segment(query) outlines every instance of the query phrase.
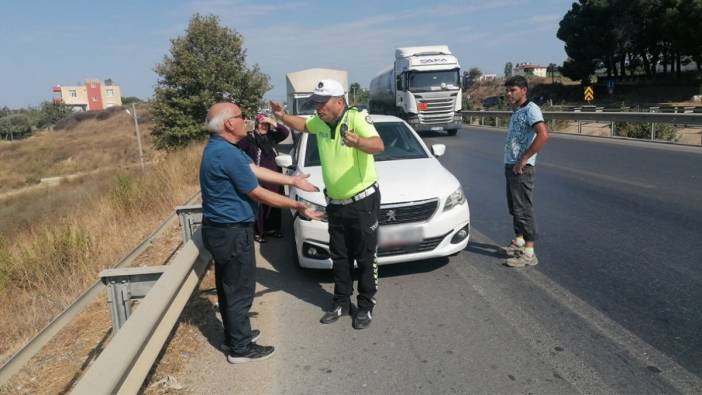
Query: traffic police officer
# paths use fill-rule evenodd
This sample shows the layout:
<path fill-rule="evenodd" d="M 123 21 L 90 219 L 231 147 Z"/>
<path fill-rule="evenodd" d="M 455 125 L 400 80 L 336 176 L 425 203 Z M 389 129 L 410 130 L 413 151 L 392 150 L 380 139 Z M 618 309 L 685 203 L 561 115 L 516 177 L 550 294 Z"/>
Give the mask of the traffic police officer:
<path fill-rule="evenodd" d="M 353 319 L 353 328 L 364 329 L 370 325 L 377 287 L 377 245 L 378 215 L 380 204 L 380 194 L 373 155 L 384 151 L 384 145 L 367 113 L 346 105 L 344 88 L 338 81 L 325 79 L 320 81 L 310 99 L 315 103 L 317 115 L 307 119 L 287 114 L 279 103 L 272 101 L 270 106 L 278 119 L 292 128 L 316 135 L 320 157 L 327 201 L 326 209 L 329 223 L 330 251 L 333 263 L 334 287 L 333 307 L 319 320 L 324 324 L 336 322 L 340 317 L 351 312 L 351 296 L 353 292 L 352 275 L 355 261 L 358 267 L 358 309 Z"/>

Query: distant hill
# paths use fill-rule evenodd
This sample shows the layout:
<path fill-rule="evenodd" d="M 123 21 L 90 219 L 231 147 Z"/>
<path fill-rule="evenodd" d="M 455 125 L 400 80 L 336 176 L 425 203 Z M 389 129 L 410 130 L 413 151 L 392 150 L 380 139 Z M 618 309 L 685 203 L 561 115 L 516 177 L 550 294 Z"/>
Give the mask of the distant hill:
<path fill-rule="evenodd" d="M 104 168 L 126 166 L 139 163 L 138 147 L 132 117 L 121 107 L 114 107 L 102 112 L 93 113 L 87 112 L 74 114 L 59 122 L 53 129 L 35 132 L 29 138 L 12 141 L 0 141 L 0 193 L 39 183 L 42 178 L 61 176 Z M 150 133 L 153 126 L 150 117 L 148 104 L 143 104 L 137 107 L 144 151 L 145 161 L 153 161 L 159 153 L 152 148 Z"/>

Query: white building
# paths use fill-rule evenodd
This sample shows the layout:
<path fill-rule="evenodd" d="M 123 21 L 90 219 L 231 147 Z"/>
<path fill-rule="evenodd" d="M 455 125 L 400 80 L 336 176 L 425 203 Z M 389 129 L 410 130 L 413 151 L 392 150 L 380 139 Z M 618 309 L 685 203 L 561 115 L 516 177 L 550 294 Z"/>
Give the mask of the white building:
<path fill-rule="evenodd" d="M 512 75 L 519 75 L 527 77 L 531 76 L 540 77 L 547 77 L 547 67 L 528 63 L 519 63 L 513 67 Z"/>

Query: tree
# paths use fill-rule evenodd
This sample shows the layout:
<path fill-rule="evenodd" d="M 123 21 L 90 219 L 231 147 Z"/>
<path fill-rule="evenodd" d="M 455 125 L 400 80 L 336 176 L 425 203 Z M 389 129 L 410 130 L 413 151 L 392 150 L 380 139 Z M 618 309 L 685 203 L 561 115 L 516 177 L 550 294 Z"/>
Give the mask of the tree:
<path fill-rule="evenodd" d="M 122 100 L 122 105 L 130 105 L 133 103 L 141 103 L 142 101 L 140 98 L 132 96 L 127 96 L 129 97 L 122 97 L 121 102 Z"/>
<path fill-rule="evenodd" d="M 505 78 L 509 78 L 512 76 L 513 70 L 513 65 L 511 62 L 507 62 L 505 65 L 504 70 L 504 74 Z"/>
<path fill-rule="evenodd" d="M 220 25 L 219 18 L 213 15 L 205 16 L 196 13 L 191 19 L 184 36 L 172 39 L 170 53 L 154 68 L 159 76 L 154 96 L 153 115 L 155 126 L 153 132 L 157 148 L 172 149 L 186 145 L 193 140 L 200 139 L 207 135 L 204 122 L 208 108 L 213 104 L 220 101 L 232 101 L 239 105 L 244 113 L 252 114 L 256 112 L 263 94 L 271 88 L 268 76 L 261 72 L 257 64 L 250 68 L 246 66 L 246 51 L 242 46 L 243 40 L 241 35 L 234 30 Z"/>
<path fill-rule="evenodd" d="M 35 126 L 39 128 L 47 127 L 53 125 L 59 121 L 63 119 L 73 113 L 69 107 L 54 103 L 50 101 L 45 101 L 40 104 L 38 111 L 38 115 Z"/>
<path fill-rule="evenodd" d="M 660 73 L 667 74 L 669 69 L 680 78 L 681 66 L 687 59 L 702 59 L 702 36 L 699 32 L 699 26 L 702 19 L 702 0 L 578 0 L 564 16 L 560 23 L 557 35 L 565 44 L 565 49 L 569 59 L 568 64 L 564 64 L 563 73 L 573 79 L 584 79 L 599 70 L 606 70 L 608 78 L 622 78 L 635 75 L 640 79 L 642 71 L 646 79 L 656 78 Z M 702 67 L 698 67 L 698 71 L 702 72 Z"/>
<path fill-rule="evenodd" d="M 29 118 L 26 114 L 16 113 L 0 118 L 0 133 L 4 138 L 12 140 L 16 137 L 25 135 L 30 133 L 32 128 Z"/>
<path fill-rule="evenodd" d="M 478 80 L 482 74 L 482 72 L 479 68 L 475 67 L 469 69 L 469 70 L 466 74 L 464 71 L 464 87 L 467 88 L 471 86 L 478 81 Z"/>
<path fill-rule="evenodd" d="M 364 105 L 368 105 L 369 94 L 368 90 L 362 88 L 358 82 L 354 82 L 349 86 L 350 101 L 352 106 Z"/>
<path fill-rule="evenodd" d="M 552 84 L 555 84 L 555 74 L 558 70 L 558 66 L 554 63 L 550 63 L 547 68 L 547 72 L 551 75 L 552 80 Z"/>

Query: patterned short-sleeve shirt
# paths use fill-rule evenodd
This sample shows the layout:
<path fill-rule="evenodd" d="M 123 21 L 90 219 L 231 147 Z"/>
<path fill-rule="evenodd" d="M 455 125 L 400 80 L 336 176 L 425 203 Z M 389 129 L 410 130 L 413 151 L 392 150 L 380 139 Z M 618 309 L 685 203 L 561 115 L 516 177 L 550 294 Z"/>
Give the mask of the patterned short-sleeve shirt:
<path fill-rule="evenodd" d="M 532 143 L 535 137 L 534 125 L 544 121 L 542 113 L 538 105 L 529 101 L 515 110 L 512 115 L 510 121 L 504 148 L 504 164 L 515 164 Z M 537 153 L 528 159 L 528 164 L 535 166 Z"/>

